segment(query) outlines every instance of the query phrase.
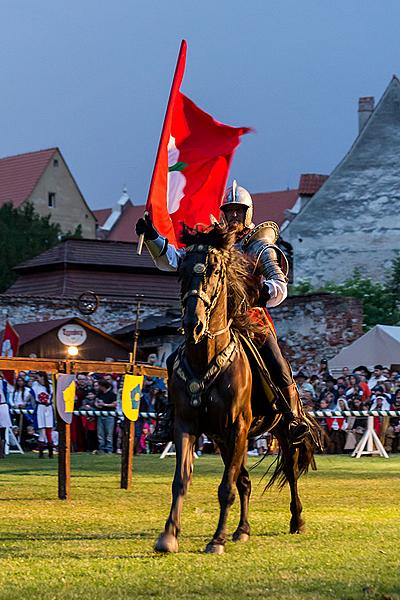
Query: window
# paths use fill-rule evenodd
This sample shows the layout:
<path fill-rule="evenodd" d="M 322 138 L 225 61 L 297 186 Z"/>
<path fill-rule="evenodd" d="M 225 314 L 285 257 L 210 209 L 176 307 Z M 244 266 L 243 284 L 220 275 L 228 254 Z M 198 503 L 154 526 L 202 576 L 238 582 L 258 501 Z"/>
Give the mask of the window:
<path fill-rule="evenodd" d="M 57 167 L 59 166 L 59 162 L 58 159 L 53 159 L 53 167 Z"/>
<path fill-rule="evenodd" d="M 48 207 L 51 208 L 55 208 L 56 204 L 56 194 L 53 192 L 49 192 L 48 195 Z"/>

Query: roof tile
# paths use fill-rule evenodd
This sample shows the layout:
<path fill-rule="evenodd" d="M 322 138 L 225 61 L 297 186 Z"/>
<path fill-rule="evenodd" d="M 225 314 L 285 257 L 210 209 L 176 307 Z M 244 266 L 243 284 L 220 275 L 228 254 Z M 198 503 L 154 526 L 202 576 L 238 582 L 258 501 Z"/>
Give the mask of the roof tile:
<path fill-rule="evenodd" d="M 48 149 L 7 157 L 0 159 L 0 206 L 10 201 L 17 208 L 31 195 L 40 177 L 46 168 L 57 148 Z"/>

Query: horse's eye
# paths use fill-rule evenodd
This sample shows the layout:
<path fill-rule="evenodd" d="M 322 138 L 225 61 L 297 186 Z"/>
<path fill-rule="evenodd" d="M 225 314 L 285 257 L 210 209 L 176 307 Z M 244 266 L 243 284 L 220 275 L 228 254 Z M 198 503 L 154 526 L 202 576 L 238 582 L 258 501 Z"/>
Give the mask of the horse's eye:
<path fill-rule="evenodd" d="M 221 270 L 219 269 L 215 270 L 214 273 L 215 275 L 219 275 L 221 272 Z"/>

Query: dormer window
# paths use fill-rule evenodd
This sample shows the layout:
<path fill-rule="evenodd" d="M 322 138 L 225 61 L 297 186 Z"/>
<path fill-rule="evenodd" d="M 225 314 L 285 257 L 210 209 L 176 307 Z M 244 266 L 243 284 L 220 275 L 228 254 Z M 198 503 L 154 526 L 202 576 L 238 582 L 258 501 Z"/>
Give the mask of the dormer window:
<path fill-rule="evenodd" d="M 51 208 L 55 208 L 56 204 L 56 194 L 53 192 L 49 192 L 48 195 L 48 207 Z"/>

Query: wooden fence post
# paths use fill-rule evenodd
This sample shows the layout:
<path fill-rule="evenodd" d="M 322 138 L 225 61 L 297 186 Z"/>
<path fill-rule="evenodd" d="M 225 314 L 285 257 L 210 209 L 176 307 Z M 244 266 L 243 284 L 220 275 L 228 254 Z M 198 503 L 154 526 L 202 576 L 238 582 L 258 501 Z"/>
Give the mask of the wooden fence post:
<path fill-rule="evenodd" d="M 132 482 L 133 460 L 135 437 L 135 423 L 126 417 L 124 417 L 123 428 L 122 446 L 121 467 L 121 476 L 120 487 L 123 489 L 130 490 Z"/>
<path fill-rule="evenodd" d="M 70 468 L 71 450 L 71 436 L 70 425 L 64 421 L 58 413 L 57 407 L 57 421 L 59 437 L 58 452 L 58 498 L 62 500 L 70 500 L 70 482 L 71 472 Z M 67 360 L 63 370 L 66 374 L 71 372 L 71 364 Z M 55 375 L 54 380 L 54 397 L 56 400 L 57 388 L 57 379 Z"/>
<path fill-rule="evenodd" d="M 58 498 L 62 500 L 70 500 L 70 447 L 71 443 L 70 424 L 65 423 L 58 415 L 59 448 L 58 446 Z"/>

